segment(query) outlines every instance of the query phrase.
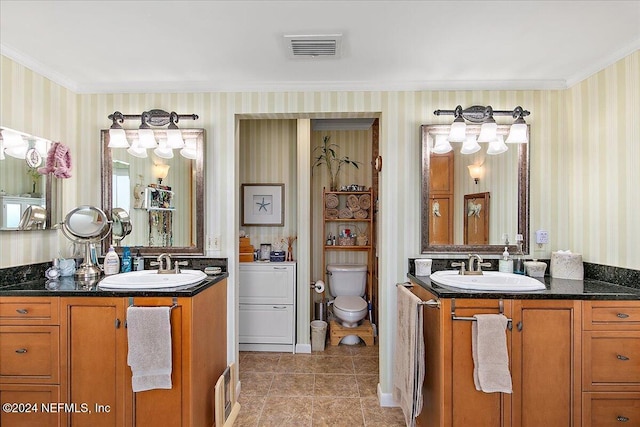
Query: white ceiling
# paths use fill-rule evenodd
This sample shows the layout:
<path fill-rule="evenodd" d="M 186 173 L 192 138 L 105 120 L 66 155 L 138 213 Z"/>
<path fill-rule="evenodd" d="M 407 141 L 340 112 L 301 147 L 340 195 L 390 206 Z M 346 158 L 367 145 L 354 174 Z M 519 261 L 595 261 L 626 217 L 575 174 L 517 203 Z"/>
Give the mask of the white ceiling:
<path fill-rule="evenodd" d="M 567 88 L 640 48 L 640 1 L 345 1 L 52 1 L 0 0 L 0 53 L 78 93 L 244 91 L 376 90 L 549 89 Z M 337 59 L 289 59 L 282 37 L 286 34 L 329 34 L 342 33 L 342 56 Z"/>

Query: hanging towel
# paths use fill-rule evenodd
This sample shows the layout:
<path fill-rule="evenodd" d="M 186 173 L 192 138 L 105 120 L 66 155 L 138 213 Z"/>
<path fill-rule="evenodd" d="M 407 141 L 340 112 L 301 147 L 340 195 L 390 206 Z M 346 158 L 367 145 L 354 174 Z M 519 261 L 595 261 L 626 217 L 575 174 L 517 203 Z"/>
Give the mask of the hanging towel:
<path fill-rule="evenodd" d="M 411 427 L 415 426 L 415 419 L 420 413 L 422 409 L 422 389 L 425 372 L 425 353 L 423 331 L 423 316 L 421 300 L 402 285 L 397 285 L 397 322 L 396 345 L 393 382 L 393 397 L 400 405 L 405 417 L 406 425 Z"/>
<path fill-rule="evenodd" d="M 171 379 L 172 365 L 170 307 L 138 307 L 130 306 L 127 310 L 128 358 L 127 362 L 132 371 L 132 386 L 134 393 L 153 389 L 172 389 Z"/>
<path fill-rule="evenodd" d="M 472 353 L 474 364 L 473 376 L 476 389 L 487 393 L 496 392 L 512 393 L 512 385 L 510 373 L 505 330 L 507 326 L 508 320 L 503 314 L 487 314 L 485 315 L 474 315 L 476 321 L 472 322 Z"/>

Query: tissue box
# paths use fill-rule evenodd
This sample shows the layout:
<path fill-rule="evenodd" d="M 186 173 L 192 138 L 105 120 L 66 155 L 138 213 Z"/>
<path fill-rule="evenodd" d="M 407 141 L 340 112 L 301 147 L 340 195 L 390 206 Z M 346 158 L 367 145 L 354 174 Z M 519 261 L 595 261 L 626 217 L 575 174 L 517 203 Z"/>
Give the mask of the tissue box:
<path fill-rule="evenodd" d="M 551 259 L 550 273 L 552 278 L 572 279 L 577 280 L 582 280 L 584 276 L 584 270 L 583 266 L 582 255 L 578 254 L 562 252 L 552 252 Z"/>
<path fill-rule="evenodd" d="M 285 251 L 271 251 L 270 254 L 270 261 L 273 262 L 284 262 L 285 260 Z"/>
<path fill-rule="evenodd" d="M 430 259 L 415 259 L 414 263 L 415 265 L 415 275 L 418 276 L 430 276 L 431 272 L 432 260 Z"/>

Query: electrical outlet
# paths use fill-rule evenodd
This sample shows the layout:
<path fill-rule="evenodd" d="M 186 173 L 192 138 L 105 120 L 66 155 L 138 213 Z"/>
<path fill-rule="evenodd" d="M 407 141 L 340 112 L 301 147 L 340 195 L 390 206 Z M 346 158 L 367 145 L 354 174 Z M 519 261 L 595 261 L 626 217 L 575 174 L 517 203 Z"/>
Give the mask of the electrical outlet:
<path fill-rule="evenodd" d="M 217 235 L 216 235 L 212 237 L 212 245 L 211 249 L 215 251 L 220 251 L 221 249 L 221 237 Z"/>
<path fill-rule="evenodd" d="M 540 245 L 549 243 L 549 235 L 548 231 L 544 230 L 537 230 L 536 233 L 536 243 Z"/>

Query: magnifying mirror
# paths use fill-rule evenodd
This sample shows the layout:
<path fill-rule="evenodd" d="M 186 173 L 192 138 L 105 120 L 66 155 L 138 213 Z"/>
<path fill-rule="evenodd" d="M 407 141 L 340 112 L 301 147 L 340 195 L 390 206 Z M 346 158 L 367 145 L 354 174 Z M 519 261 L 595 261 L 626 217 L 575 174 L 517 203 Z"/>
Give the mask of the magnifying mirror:
<path fill-rule="evenodd" d="M 34 205 L 27 206 L 22 215 L 18 227 L 19 230 L 25 230 L 44 229 L 46 224 L 46 218 L 47 214 L 46 209 L 40 206 Z"/>
<path fill-rule="evenodd" d="M 67 238 L 76 243 L 80 243 L 85 245 L 85 254 L 84 261 L 75 273 L 76 280 L 90 280 L 100 276 L 101 272 L 100 268 L 95 264 L 96 260 L 95 251 L 95 243 L 104 239 L 108 234 L 111 228 L 111 223 L 104 212 L 99 208 L 92 206 L 80 206 L 68 212 L 62 225 L 62 229 L 63 233 Z"/>
<path fill-rule="evenodd" d="M 111 210 L 112 228 L 112 237 L 118 246 L 124 238 L 131 233 L 132 227 L 129 216 L 128 212 L 121 208 L 115 208 Z"/>

